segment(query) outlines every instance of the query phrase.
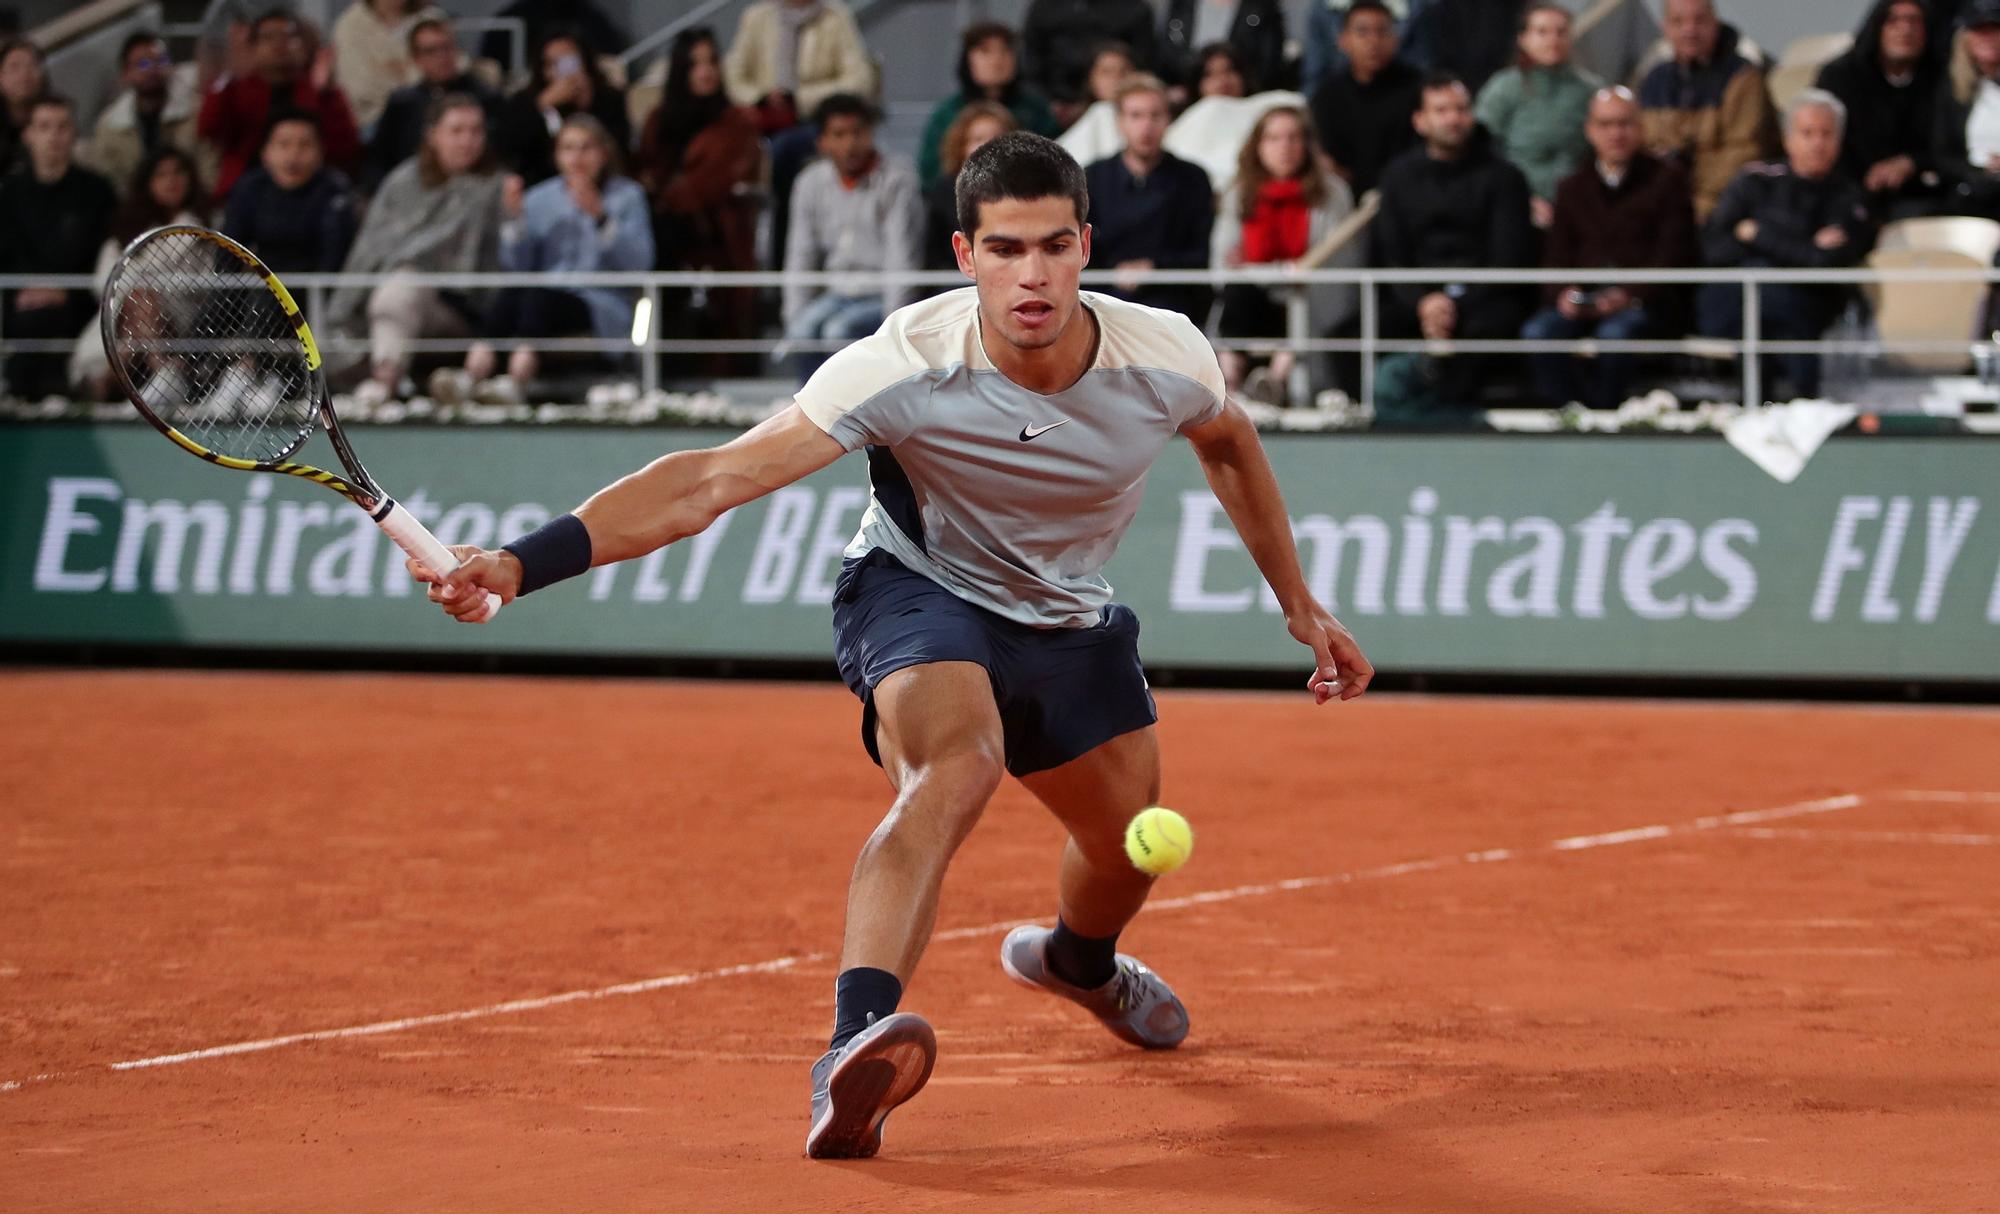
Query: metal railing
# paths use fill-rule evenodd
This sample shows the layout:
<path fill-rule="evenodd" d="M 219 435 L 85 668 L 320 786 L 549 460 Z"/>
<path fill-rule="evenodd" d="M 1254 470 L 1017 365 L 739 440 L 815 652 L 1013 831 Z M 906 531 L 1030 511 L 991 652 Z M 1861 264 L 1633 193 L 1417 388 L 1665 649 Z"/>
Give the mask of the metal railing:
<path fill-rule="evenodd" d="M 1762 402 L 1761 357 L 1792 354 L 1847 355 L 1956 354 L 1972 360 L 1995 354 L 2000 338 L 1974 338 L 1975 317 L 1965 316 L 1963 337 L 1927 339 L 1838 338 L 1807 341 L 1766 341 L 1759 325 L 1760 289 L 1772 285 L 2000 284 L 2000 269 L 1859 268 L 1835 270 L 1717 269 L 1632 270 L 1512 269 L 1349 269 L 1290 271 L 1275 267 L 1245 267 L 1228 270 L 1153 271 L 1132 276 L 1142 284 L 1219 286 L 1244 282 L 1287 293 L 1288 336 L 1270 339 L 1214 339 L 1215 348 L 1249 352 L 1344 353 L 1361 355 L 1361 401 L 1374 407 L 1376 359 L 1390 354 L 1457 354 L 1680 355 L 1738 361 L 1743 402 Z M 1438 285 L 1444 281 L 1465 285 L 1734 285 L 1742 294 L 1744 332 L 1736 338 L 1695 336 L 1626 340 L 1431 339 L 1385 337 L 1379 288 L 1397 285 Z M 763 337 L 728 340 L 664 336 L 658 322 L 670 292 L 709 293 L 737 288 L 768 289 L 796 283 L 823 287 L 885 284 L 899 289 L 967 286 L 959 273 L 634 271 L 548 274 L 531 272 L 442 273 L 417 276 L 419 282 L 441 290 L 474 291 L 513 287 L 606 287 L 633 292 L 635 325 L 629 337 L 502 339 L 495 345 L 527 345 L 541 351 L 639 356 L 638 378 L 647 392 L 658 389 L 660 354 L 831 352 L 847 342 Z M 325 321 L 329 293 L 343 287 L 373 288 L 393 278 L 408 282 L 409 271 L 390 273 L 301 273 L 286 276 L 287 286 L 302 299 L 319 343 L 331 362 L 368 351 L 367 337 L 341 332 Z M 1359 332 L 1353 337 L 1320 337 L 1306 298 L 1307 289 L 1321 284 L 1359 287 Z M 94 291 L 90 276 L 0 275 L 0 292 L 35 286 Z M 15 352 L 67 353 L 76 339 L 10 340 L 0 331 L 0 355 Z M 406 343 L 413 353 L 461 353 L 481 337 L 433 338 Z M 1087 271 L 1084 288 L 1109 288 L 1115 277 L 1109 271 Z"/>

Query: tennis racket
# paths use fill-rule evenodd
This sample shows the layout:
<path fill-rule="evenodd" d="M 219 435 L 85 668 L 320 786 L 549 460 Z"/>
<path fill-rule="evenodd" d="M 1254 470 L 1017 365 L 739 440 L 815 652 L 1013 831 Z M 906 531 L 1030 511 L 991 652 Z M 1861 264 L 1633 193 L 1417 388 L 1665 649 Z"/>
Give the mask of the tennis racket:
<path fill-rule="evenodd" d="M 450 573 L 460 562 L 418 519 L 381 489 L 358 459 L 340 427 L 326 386 L 316 341 L 292 295 L 256 255 L 222 233 L 191 225 L 169 225 L 142 234 L 126 247 L 107 280 L 101 317 L 102 340 L 121 388 L 145 419 L 182 449 L 218 466 L 244 471 L 280 473 L 314 482 L 341 494 L 368 514 L 405 553 L 439 574 Z M 321 422 L 347 475 L 343 476 L 291 459 Z M 483 589 L 487 606 L 476 622 L 490 621 L 502 603 Z"/>

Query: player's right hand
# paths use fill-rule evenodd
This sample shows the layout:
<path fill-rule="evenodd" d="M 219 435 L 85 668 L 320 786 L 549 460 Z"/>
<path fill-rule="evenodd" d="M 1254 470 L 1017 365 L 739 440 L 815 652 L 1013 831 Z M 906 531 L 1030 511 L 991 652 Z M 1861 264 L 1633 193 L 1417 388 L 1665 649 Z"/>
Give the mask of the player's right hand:
<path fill-rule="evenodd" d="M 477 590 L 484 590 L 498 596 L 503 607 L 518 595 L 522 573 L 520 562 L 513 554 L 503 550 L 487 550 L 471 545 L 456 545 L 448 549 L 461 564 L 448 575 L 440 575 L 414 559 L 406 559 L 406 567 L 415 580 L 428 586 L 427 597 L 455 619 L 470 623 L 482 622 L 486 613 L 484 597 Z"/>

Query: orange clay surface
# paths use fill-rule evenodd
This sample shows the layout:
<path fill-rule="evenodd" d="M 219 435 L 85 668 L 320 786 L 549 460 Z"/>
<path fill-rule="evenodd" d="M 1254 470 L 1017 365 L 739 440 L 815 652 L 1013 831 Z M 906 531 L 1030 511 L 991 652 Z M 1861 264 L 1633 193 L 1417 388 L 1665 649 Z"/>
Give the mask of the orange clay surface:
<path fill-rule="evenodd" d="M 1984 710 L 1373 697 L 1320 710 L 1298 695 L 1163 693 L 1167 800 L 1196 824 L 1199 848 L 1125 937 L 1191 1006 L 1194 1032 L 1178 1053 L 1137 1054 L 1066 1005 L 1007 983 L 995 953 L 1006 924 L 1051 915 L 1058 830 L 1017 785 L 1004 788 L 950 874 L 935 940 L 903 1004 L 933 1019 L 943 1048 L 931 1086 L 891 1119 L 881 1159 L 824 1165 L 803 1160 L 807 1066 L 824 1046 L 848 867 L 889 797 L 856 742 L 856 706 L 838 686 L 447 677 L 11 671 L 0 675 L 0 1085 L 0 1181 L 6 1211 L 1128 1210 L 1975 1211 L 2000 1206 L 2000 715 Z M 324 1030 L 334 1035 L 138 1068 L 119 1064 Z"/>

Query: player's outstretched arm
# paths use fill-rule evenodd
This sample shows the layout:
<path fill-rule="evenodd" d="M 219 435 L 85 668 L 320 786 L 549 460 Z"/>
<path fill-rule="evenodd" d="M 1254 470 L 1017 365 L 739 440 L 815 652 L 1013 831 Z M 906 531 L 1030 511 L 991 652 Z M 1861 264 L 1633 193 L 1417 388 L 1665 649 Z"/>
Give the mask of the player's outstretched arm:
<path fill-rule="evenodd" d="M 559 562 L 575 561 L 563 574 L 640 556 L 704 530 L 725 512 L 792 483 L 836 461 L 845 451 L 794 404 L 721 447 L 672 453 L 598 491 L 574 512 L 573 520 L 558 520 L 544 547 L 560 546 L 554 555 Z M 541 584 L 513 551 L 462 546 L 451 549 L 463 563 L 444 578 L 412 562 L 409 570 L 420 581 L 431 584 L 429 597 L 457 619 L 476 618 L 483 610 L 483 597 L 466 592 L 472 586 L 492 591 L 505 602 Z"/>
<path fill-rule="evenodd" d="M 1364 693 L 1375 671 L 1352 636 L 1312 594 L 1305 580 L 1277 480 L 1253 424 L 1241 408 L 1231 401 L 1215 419 L 1182 431 L 1193 445 L 1214 495 L 1224 508 L 1279 603 L 1292 636 L 1315 651 L 1315 671 L 1307 683 L 1318 703 L 1356 698 Z"/>

